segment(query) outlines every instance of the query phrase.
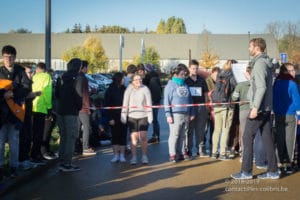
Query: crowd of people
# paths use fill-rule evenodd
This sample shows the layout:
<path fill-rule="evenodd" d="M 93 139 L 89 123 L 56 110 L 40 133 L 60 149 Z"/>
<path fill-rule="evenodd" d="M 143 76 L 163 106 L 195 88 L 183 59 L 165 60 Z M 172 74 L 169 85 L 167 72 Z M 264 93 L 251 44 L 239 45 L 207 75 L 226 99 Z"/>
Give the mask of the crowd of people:
<path fill-rule="evenodd" d="M 160 143 L 160 125 L 158 119 L 158 111 L 163 103 L 164 116 L 169 126 L 168 148 L 169 161 L 174 163 L 184 160 L 193 160 L 196 156 L 227 161 L 240 155 L 241 171 L 230 176 L 234 179 L 253 179 L 253 159 L 257 168 L 268 170 L 257 177 L 263 179 L 280 179 L 280 173 L 293 173 L 295 167 L 300 165 L 299 156 L 295 157 L 300 148 L 299 141 L 300 107 L 299 84 L 295 80 L 295 66 L 291 63 L 282 63 L 277 76 L 272 61 L 265 52 L 266 46 L 265 40 L 261 38 L 252 38 L 249 43 L 249 53 L 252 58 L 244 74 L 247 81 L 237 82 L 231 67 L 238 62 L 232 59 L 227 60 L 222 69 L 214 67 L 209 74 L 202 74 L 197 60 L 191 60 L 189 66 L 179 64 L 171 69 L 169 80 L 163 90 L 158 72 L 150 65 L 139 64 L 136 66 L 132 64 L 127 67 L 126 76 L 121 72 L 114 73 L 111 84 L 105 92 L 102 106 L 117 108 L 106 110 L 106 117 L 110 129 L 113 154 L 111 162 L 127 162 L 127 151 L 131 152 L 130 164 L 134 165 L 138 163 L 138 144 L 141 143 L 141 164 L 148 164 L 150 160 L 147 154 L 148 143 Z M 88 81 L 84 74 L 87 73 L 88 62 L 77 58 L 71 59 L 67 65 L 67 71 L 57 79 L 55 86 L 52 82 L 51 71 L 47 71 L 47 66 L 43 63 L 37 63 L 34 75 L 30 66 L 22 67 L 14 63 L 16 58 L 16 50 L 12 45 L 3 46 L 2 53 L 4 64 L 0 69 L 1 91 L 0 168 L 0 179 L 4 174 L 4 143 L 8 141 L 10 154 L 9 158 L 10 177 L 16 177 L 18 168 L 28 169 L 41 164 L 45 164 L 45 159 L 59 159 L 59 169 L 65 172 L 81 170 L 71 162 L 75 151 L 83 155 L 95 155 L 96 151 L 90 146 L 91 124 L 91 107 L 90 96 L 88 92 Z M 60 140 L 58 156 L 54 154 L 49 147 L 49 142 L 53 128 L 57 122 L 59 128 Z M 153 124 L 153 132 L 150 139 L 147 138 L 148 127 Z"/>

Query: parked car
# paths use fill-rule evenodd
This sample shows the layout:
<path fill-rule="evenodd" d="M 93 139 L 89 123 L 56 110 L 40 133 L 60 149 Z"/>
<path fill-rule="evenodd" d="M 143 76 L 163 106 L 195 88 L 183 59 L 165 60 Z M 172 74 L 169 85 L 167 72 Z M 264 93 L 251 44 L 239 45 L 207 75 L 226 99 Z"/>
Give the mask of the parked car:
<path fill-rule="evenodd" d="M 104 84 L 107 89 L 108 87 L 112 82 L 112 79 L 111 78 L 107 78 L 107 77 L 99 73 L 95 74 L 90 75 L 100 84 Z"/>
<path fill-rule="evenodd" d="M 98 82 L 89 74 L 85 74 L 86 78 L 88 79 L 89 91 L 89 92 L 91 95 L 105 90 L 105 85 Z"/>

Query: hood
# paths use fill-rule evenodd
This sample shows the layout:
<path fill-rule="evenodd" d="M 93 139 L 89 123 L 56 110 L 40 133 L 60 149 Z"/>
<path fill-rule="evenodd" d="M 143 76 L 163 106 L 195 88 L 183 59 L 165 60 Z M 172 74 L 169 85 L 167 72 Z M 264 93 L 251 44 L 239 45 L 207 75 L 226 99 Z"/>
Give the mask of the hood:
<path fill-rule="evenodd" d="M 78 72 L 74 71 L 69 71 L 65 72 L 62 76 L 62 79 L 64 82 L 72 80 L 75 80 L 78 74 Z"/>
<path fill-rule="evenodd" d="M 81 69 L 82 61 L 78 58 L 74 58 L 70 60 L 67 65 L 67 71 L 72 71 L 78 73 L 79 73 L 80 67 Z"/>
<path fill-rule="evenodd" d="M 222 70 L 219 74 L 218 76 L 224 78 L 228 77 L 233 76 L 233 73 L 231 69 L 229 70 Z"/>
<path fill-rule="evenodd" d="M 252 68 L 253 67 L 256 60 L 260 58 L 263 59 L 269 68 L 273 68 L 273 62 L 272 64 L 273 59 L 269 57 L 266 53 L 262 53 L 253 58 L 249 64 Z"/>

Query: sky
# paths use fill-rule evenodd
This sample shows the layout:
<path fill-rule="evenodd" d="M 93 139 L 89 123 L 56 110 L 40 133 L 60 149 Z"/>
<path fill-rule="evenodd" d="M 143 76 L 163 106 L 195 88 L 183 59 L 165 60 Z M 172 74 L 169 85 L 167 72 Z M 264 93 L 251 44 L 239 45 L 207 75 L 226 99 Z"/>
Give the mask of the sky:
<path fill-rule="evenodd" d="M 51 19 L 52 23 L 51 27 L 51 31 L 57 33 L 63 32 L 68 28 L 72 29 L 73 25 L 80 23 L 84 29 L 87 23 L 91 28 L 112 25 L 116 25 L 137 31 L 151 30 L 155 31 L 158 24 L 161 19 L 166 20 L 170 17 L 175 16 L 183 19 L 186 26 L 187 33 L 194 34 L 200 33 L 205 29 L 214 34 L 233 34 L 264 33 L 268 23 L 277 22 L 285 22 L 300 23 L 300 0 L 51 0 Z M 1 4 L 0 21 L 0 33 L 8 33 L 11 29 L 16 30 L 22 28 L 27 29 L 33 33 L 45 33 L 45 5 L 46 0 L 0 0 Z"/>

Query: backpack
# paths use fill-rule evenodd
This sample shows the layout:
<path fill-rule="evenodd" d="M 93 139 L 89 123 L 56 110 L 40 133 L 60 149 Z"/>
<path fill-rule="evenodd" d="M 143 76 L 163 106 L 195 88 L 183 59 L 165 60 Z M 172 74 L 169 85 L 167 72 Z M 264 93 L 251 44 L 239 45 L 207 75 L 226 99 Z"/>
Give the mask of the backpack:
<path fill-rule="evenodd" d="M 212 93 L 212 99 L 213 103 L 225 103 L 230 101 L 231 100 L 231 96 L 232 90 L 233 89 L 230 83 L 231 76 L 223 76 L 221 75 L 217 78 L 214 91 Z"/>

